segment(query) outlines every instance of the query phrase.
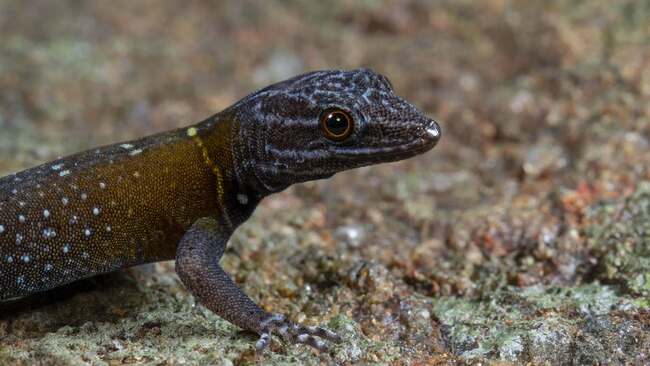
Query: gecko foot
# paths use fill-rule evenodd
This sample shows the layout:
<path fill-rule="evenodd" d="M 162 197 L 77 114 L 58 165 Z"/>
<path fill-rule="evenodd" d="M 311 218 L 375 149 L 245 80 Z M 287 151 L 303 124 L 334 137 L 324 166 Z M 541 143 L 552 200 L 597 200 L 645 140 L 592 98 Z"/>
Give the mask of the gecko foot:
<path fill-rule="evenodd" d="M 269 314 L 261 323 L 260 337 L 255 346 L 258 352 L 262 351 L 270 343 L 271 335 L 275 334 L 280 336 L 285 341 L 291 343 L 299 343 L 308 345 L 320 351 L 327 351 L 328 347 L 326 341 L 337 343 L 341 343 L 341 338 L 336 333 L 321 327 L 306 326 L 292 322 L 283 315 L 279 314 Z"/>

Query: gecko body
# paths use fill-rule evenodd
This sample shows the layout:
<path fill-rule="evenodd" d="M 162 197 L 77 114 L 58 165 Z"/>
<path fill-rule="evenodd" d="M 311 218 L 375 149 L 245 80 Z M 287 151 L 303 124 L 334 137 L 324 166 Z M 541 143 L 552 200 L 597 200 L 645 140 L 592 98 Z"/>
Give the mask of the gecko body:
<path fill-rule="evenodd" d="M 407 158 L 430 150 L 441 136 L 436 122 L 424 116 L 413 106 L 397 96 L 387 78 L 366 69 L 347 71 L 332 70 L 307 73 L 257 91 L 223 111 L 195 125 L 131 141 L 98 148 L 59 159 L 0 179 L 0 299 L 24 296 L 92 276 L 140 264 L 175 259 L 178 275 L 194 296 L 210 310 L 240 327 L 261 334 L 256 348 L 264 349 L 273 333 L 290 342 L 302 343 L 324 350 L 327 341 L 339 341 L 337 335 L 323 328 L 303 326 L 292 322 L 284 316 L 265 312 L 240 290 L 218 264 L 233 231 L 249 217 L 262 199 L 295 183 L 330 177 L 337 172 L 362 166 Z"/>

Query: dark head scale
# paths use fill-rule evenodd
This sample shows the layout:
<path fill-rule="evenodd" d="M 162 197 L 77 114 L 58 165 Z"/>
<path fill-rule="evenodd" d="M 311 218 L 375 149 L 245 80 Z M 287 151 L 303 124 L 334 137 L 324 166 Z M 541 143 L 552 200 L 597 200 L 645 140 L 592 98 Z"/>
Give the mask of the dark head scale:
<path fill-rule="evenodd" d="M 246 97 L 231 108 L 240 126 L 238 132 L 244 145 L 239 147 L 239 169 L 259 182 L 259 188 L 269 192 L 279 191 L 295 183 L 330 177 L 336 172 L 377 163 L 401 160 L 427 151 L 436 145 L 441 135 L 440 128 L 435 121 L 425 116 L 412 105 L 396 95 L 387 78 L 368 69 L 348 71 L 320 71 L 307 73 L 270 86 Z"/>

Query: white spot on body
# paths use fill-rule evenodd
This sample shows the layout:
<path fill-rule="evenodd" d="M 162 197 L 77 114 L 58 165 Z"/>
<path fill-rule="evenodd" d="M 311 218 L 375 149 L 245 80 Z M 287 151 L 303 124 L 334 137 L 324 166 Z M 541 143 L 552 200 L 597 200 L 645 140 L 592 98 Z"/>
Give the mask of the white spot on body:
<path fill-rule="evenodd" d="M 65 171 L 61 171 L 59 174 L 60 177 L 62 177 L 66 176 L 70 174 L 70 170 L 63 170 Z"/>
<path fill-rule="evenodd" d="M 57 164 L 52 166 L 51 169 L 55 171 L 57 171 L 61 169 L 64 165 L 64 164 L 60 163 L 62 164 Z"/>
<path fill-rule="evenodd" d="M 245 205 L 248 203 L 248 196 L 246 194 L 240 193 L 238 194 L 237 195 L 237 200 L 238 200 L 240 204 Z"/>
<path fill-rule="evenodd" d="M 143 150 L 141 149 L 135 149 L 137 150 L 133 150 L 129 152 L 129 156 L 134 156 L 139 154 L 143 152 Z"/>
<path fill-rule="evenodd" d="M 2 225 L 0 225 L 0 234 L 4 233 L 5 229 L 6 228 Z"/>
<path fill-rule="evenodd" d="M 51 238 L 56 237 L 56 232 L 54 229 L 50 228 L 47 228 L 43 230 L 43 237 L 47 239 Z"/>
<path fill-rule="evenodd" d="M 107 225 L 106 228 L 106 232 L 111 232 L 112 230 L 111 226 Z"/>
<path fill-rule="evenodd" d="M 51 263 L 47 263 L 46 265 L 45 263 L 44 270 L 46 271 L 50 271 L 53 267 Z"/>
<path fill-rule="evenodd" d="M 16 240 L 15 241 L 17 245 L 21 244 L 22 240 L 23 240 L 23 236 L 21 234 L 17 234 L 16 236 Z"/>
<path fill-rule="evenodd" d="M 121 148 L 129 150 L 131 149 L 135 146 L 132 145 L 127 143 L 123 144 L 121 144 L 120 147 L 123 147 Z"/>
<path fill-rule="evenodd" d="M 20 215 L 19 214 L 18 219 L 20 223 L 24 223 L 26 220 L 26 219 L 24 215 Z"/>
<path fill-rule="evenodd" d="M 99 185 L 100 189 L 104 189 L 106 188 L 106 184 L 104 182 L 100 182 Z"/>
<path fill-rule="evenodd" d="M 29 255 L 25 254 L 22 257 L 21 255 L 21 259 L 24 263 L 28 263 L 30 260 L 31 259 Z"/>
<path fill-rule="evenodd" d="M 81 195 L 81 199 L 84 200 L 85 200 L 89 197 L 88 196 L 86 193 L 82 193 Z"/>
<path fill-rule="evenodd" d="M 84 230 L 84 235 L 88 237 L 92 234 L 91 230 L 87 228 L 87 229 Z"/>
<path fill-rule="evenodd" d="M 192 127 L 187 129 L 187 136 L 192 137 L 196 136 L 198 131 L 197 130 L 195 127 Z"/>
<path fill-rule="evenodd" d="M 50 211 L 46 209 L 43 211 L 43 215 L 45 218 L 49 218 L 50 216 Z"/>
<path fill-rule="evenodd" d="M 92 213 L 96 216 L 100 214 L 100 208 L 96 207 L 94 207 L 92 212 L 94 212 Z"/>
<path fill-rule="evenodd" d="M 18 193 L 17 189 L 13 189 L 12 192 L 12 194 L 16 195 Z"/>
<path fill-rule="evenodd" d="M 69 199 L 67 197 L 63 197 L 61 200 L 61 201 L 64 206 L 68 204 L 69 203 Z"/>
<path fill-rule="evenodd" d="M 69 244 L 65 244 L 67 245 L 64 245 L 62 249 L 64 254 L 65 252 L 66 254 L 68 253 L 70 248 L 69 249 Z"/>
<path fill-rule="evenodd" d="M 6 260 L 8 263 L 12 263 L 13 262 L 13 258 L 12 256 L 8 256 L 7 255 Z"/>

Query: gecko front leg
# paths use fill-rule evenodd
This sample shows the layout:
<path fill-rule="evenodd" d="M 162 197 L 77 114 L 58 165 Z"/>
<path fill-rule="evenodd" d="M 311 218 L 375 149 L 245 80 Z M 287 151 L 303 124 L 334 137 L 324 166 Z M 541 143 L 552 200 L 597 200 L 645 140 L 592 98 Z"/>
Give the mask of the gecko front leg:
<path fill-rule="evenodd" d="M 181 280 L 194 296 L 198 298 L 199 302 L 218 315 L 243 329 L 258 333 L 260 337 L 256 344 L 256 350 L 261 351 L 269 344 L 271 335 L 276 334 L 288 342 L 306 344 L 322 351 L 328 349 L 325 341 L 340 342 L 340 336 L 324 328 L 305 326 L 291 322 L 284 315 L 269 313 L 263 310 L 250 299 L 232 280 L 218 263 L 224 252 L 231 233 L 224 231 L 216 220 L 211 218 L 203 218 L 196 221 L 190 229 L 185 233 L 178 246 L 176 259 L 176 270 Z"/>

